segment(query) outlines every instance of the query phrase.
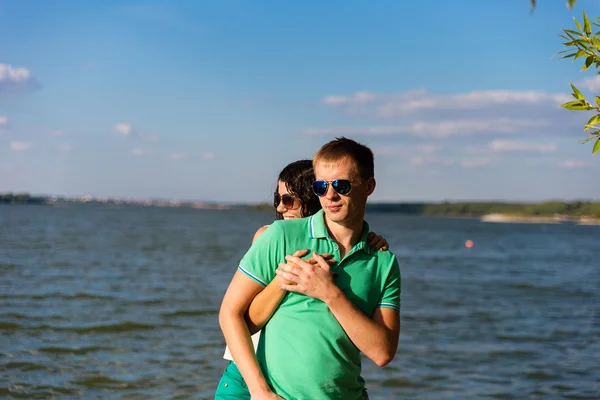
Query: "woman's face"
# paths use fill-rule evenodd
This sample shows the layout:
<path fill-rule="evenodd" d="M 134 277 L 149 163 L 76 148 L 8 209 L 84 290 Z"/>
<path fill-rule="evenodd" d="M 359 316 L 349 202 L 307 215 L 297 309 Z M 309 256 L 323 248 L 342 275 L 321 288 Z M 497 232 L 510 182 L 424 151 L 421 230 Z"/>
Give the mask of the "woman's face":
<path fill-rule="evenodd" d="M 281 213 L 284 219 L 289 219 L 302 218 L 302 205 L 299 199 L 294 195 L 290 194 L 286 186 L 285 182 L 279 180 L 278 185 L 278 192 L 280 199 L 276 207 L 277 212 Z"/>

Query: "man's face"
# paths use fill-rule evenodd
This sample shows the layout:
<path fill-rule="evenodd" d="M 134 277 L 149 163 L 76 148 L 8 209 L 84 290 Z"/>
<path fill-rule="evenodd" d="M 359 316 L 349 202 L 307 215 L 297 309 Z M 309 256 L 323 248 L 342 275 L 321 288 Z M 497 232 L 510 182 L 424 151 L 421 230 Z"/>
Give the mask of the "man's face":
<path fill-rule="evenodd" d="M 347 157 L 335 162 L 317 161 L 314 168 L 316 180 L 323 180 L 329 182 L 327 192 L 319 198 L 322 207 L 325 213 L 327 218 L 333 222 L 344 224 L 362 222 L 368 196 L 373 192 L 375 185 L 375 180 L 372 178 L 366 181 L 361 181 L 353 164 Z M 331 182 L 337 179 L 342 179 L 349 180 L 352 184 L 352 188 L 349 194 L 345 195 L 341 195 L 334 190 L 331 184 Z"/>

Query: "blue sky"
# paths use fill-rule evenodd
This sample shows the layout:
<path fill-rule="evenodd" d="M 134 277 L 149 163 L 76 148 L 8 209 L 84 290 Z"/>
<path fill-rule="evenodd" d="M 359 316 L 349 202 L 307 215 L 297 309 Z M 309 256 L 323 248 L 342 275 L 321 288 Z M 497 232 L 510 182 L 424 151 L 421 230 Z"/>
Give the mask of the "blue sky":
<path fill-rule="evenodd" d="M 531 15 L 528 0 L 478 1 L 265 1 L 95 1 L 26 2 L 17 0 L 0 0 L 0 192 L 23 191 L 39 194 L 80 195 L 234 202 L 270 201 L 278 172 L 290 161 L 311 157 L 320 145 L 341 134 L 369 145 L 375 151 L 377 187 L 372 201 L 599 199 L 599 156 L 591 156 L 591 145 L 580 145 L 586 114 L 561 110 L 557 105 L 569 99 L 569 82 L 576 82 L 588 94 L 600 89 L 592 72 L 579 73 L 580 65 L 551 57 L 561 49 L 560 28 L 573 28 L 572 16 L 580 18 L 582 8 L 592 16 L 600 14 L 600 4 L 594 0 L 579 0 L 575 10 L 569 11 L 562 0 L 539 0 L 537 10 Z"/>

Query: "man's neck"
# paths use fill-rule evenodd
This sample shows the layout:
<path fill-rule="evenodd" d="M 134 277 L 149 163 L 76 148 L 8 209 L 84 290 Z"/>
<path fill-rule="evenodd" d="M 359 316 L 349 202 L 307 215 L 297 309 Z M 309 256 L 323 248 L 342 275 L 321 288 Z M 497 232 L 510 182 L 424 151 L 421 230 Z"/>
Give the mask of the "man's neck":
<path fill-rule="evenodd" d="M 324 215 L 326 226 L 333 240 L 337 242 L 344 250 L 341 255 L 342 257 L 354 246 L 359 242 L 362 235 L 363 228 L 364 216 L 358 218 L 354 221 L 348 221 L 347 224 L 334 222 L 328 219 L 326 215 Z"/>

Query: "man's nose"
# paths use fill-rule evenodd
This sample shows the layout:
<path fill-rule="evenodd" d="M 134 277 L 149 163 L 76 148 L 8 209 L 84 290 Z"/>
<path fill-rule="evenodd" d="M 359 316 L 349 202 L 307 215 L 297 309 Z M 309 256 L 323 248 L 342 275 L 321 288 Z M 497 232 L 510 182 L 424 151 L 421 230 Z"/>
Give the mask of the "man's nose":
<path fill-rule="evenodd" d="M 332 185 L 330 183 L 327 188 L 327 190 L 325 194 L 325 198 L 329 200 L 332 200 L 337 198 L 338 194 L 334 189 Z"/>

